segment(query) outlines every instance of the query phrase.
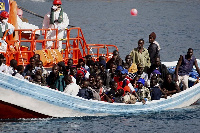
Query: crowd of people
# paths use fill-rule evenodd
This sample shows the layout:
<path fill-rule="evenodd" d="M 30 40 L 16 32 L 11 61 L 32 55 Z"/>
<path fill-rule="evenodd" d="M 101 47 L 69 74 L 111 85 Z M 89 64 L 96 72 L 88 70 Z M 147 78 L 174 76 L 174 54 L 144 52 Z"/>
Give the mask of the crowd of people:
<path fill-rule="evenodd" d="M 22 79 L 23 78 L 31 82 L 57 90 L 67 94 L 81 97 L 86 99 L 90 99 L 108 102 L 112 103 L 117 102 L 131 104 L 138 102 L 146 103 L 146 101 L 157 100 L 161 98 L 165 98 L 188 88 L 188 81 L 189 73 L 192 69 L 194 65 L 199 75 L 200 71 L 196 59 L 193 55 L 193 49 L 189 48 L 186 55 L 181 55 L 179 59 L 174 73 L 170 73 L 165 65 L 160 62 L 159 46 L 157 42 L 155 44 L 156 35 L 153 31 L 149 36 L 149 45 L 148 49 L 144 48 L 144 42 L 143 38 L 138 41 L 138 47 L 133 49 L 123 60 L 120 56 L 118 51 L 114 49 L 112 58 L 107 62 L 105 56 L 100 56 L 97 62 L 93 60 L 91 55 L 87 55 L 84 57 L 79 59 L 77 65 L 74 66 L 73 59 L 69 59 L 67 63 L 59 62 L 53 66 L 51 71 L 47 71 L 43 66 L 43 63 L 40 59 L 40 55 L 36 54 L 30 58 L 29 63 L 25 68 L 21 65 L 17 65 L 17 61 L 13 59 L 10 62 L 10 66 L 5 65 L 5 57 L 0 53 L 0 71 Z M 182 88 L 180 87 L 180 83 L 182 83 Z"/>

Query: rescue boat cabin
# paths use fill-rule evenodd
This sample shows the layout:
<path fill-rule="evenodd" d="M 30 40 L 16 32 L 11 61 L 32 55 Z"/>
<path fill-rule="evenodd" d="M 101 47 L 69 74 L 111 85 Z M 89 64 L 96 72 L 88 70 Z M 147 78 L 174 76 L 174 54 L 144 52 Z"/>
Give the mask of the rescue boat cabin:
<path fill-rule="evenodd" d="M 105 44 L 87 44 L 82 31 L 80 27 L 73 27 L 65 29 L 65 34 L 63 39 L 58 39 L 58 29 L 19 29 L 17 19 L 17 4 L 15 0 L 10 0 L 9 18 L 8 22 L 14 25 L 15 29 L 14 33 L 7 36 L 8 30 L 6 30 L 2 39 L 6 41 L 7 45 L 7 51 L 0 51 L 6 58 L 6 64 L 9 66 L 10 60 L 14 59 L 18 61 L 18 65 L 25 65 L 29 64 L 29 59 L 35 54 L 39 54 L 44 67 L 51 67 L 61 61 L 64 61 L 66 65 L 69 58 L 73 59 L 75 65 L 78 63 L 78 59 L 83 57 L 87 55 L 91 55 L 94 61 L 98 60 L 98 56 L 105 56 L 107 61 L 112 57 L 113 50 L 118 50 L 117 46 L 113 45 Z M 53 31 L 57 32 L 55 39 L 48 39 L 48 34 Z M 47 50 L 46 45 L 49 40 L 53 43 L 52 48 Z M 62 40 L 62 50 L 58 52 L 58 42 Z"/>

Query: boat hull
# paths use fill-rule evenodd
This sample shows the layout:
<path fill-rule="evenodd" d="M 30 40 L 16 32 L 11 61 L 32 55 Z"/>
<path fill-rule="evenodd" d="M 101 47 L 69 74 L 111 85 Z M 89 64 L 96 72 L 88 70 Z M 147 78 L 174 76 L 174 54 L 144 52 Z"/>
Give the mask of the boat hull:
<path fill-rule="evenodd" d="M 4 114 L 0 115 L 0 119 L 21 118 L 36 118 L 41 117 L 39 118 L 54 117 L 70 117 L 93 116 L 120 115 L 124 114 L 139 113 L 145 113 L 154 111 L 158 111 L 172 109 L 185 107 L 189 106 L 195 102 L 200 98 L 200 84 L 196 84 L 196 85 L 186 90 L 179 93 L 175 94 L 171 97 L 164 99 L 148 102 L 144 105 L 141 103 L 132 104 L 116 103 L 107 103 L 102 101 L 88 100 L 75 96 L 71 96 L 61 92 L 51 89 L 47 87 L 38 85 L 27 81 L 22 79 L 18 79 L 12 76 L 0 72 L 0 77 L 2 77 L 0 80 L 0 97 L 1 103 L 0 110 L 4 110 Z M 15 115 L 13 112 L 17 112 L 16 109 L 23 111 Z M 9 107 L 7 103 L 9 103 Z"/>

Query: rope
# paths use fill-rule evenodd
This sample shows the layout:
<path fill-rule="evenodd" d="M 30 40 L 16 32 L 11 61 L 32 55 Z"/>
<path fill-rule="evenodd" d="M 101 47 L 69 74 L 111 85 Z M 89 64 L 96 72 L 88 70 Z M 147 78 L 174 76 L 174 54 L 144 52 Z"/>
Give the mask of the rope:
<path fill-rule="evenodd" d="M 18 9 L 19 8 L 26 12 L 36 16 L 44 19 L 44 17 L 40 15 L 38 15 L 38 14 L 31 11 L 22 7 L 18 5 Z M 67 25 L 71 27 L 77 27 L 72 25 L 71 25 Z"/>

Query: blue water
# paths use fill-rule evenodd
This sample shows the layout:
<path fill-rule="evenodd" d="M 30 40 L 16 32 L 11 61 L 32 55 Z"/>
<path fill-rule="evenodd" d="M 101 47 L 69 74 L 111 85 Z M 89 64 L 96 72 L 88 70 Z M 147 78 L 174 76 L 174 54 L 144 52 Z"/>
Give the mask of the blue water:
<path fill-rule="evenodd" d="M 62 0 L 64 11 L 67 13 L 70 20 L 70 25 L 81 27 L 82 29 L 87 43 L 114 44 L 119 47 L 120 54 L 123 59 L 133 48 L 137 47 L 137 42 L 140 38 L 144 38 L 146 49 L 148 46 L 148 35 L 153 31 L 158 35 L 156 40 L 160 43 L 162 50 L 160 51 L 162 61 L 171 61 L 178 60 L 180 54 L 186 54 L 188 48 L 191 47 L 194 49 L 194 55 L 200 59 L 200 16 L 200 0 Z M 4 121 L 0 122 L 0 132 L 33 132 L 31 133 L 40 132 L 115 132 L 148 133 L 160 132 L 181 133 L 200 133 L 200 105 L 196 105 L 187 108 L 146 114 L 134 115 L 134 114 L 123 116 L 94 117 L 72 118 L 61 118 L 45 119 Z M 43 16 L 49 11 L 52 4 L 52 0 L 16 0 L 19 5 L 36 13 Z M 42 19 L 40 18 L 24 12 L 24 17 L 28 18 L 29 22 L 42 27 Z M 130 10 L 135 7 L 138 11 L 138 16 L 135 17 L 130 15 Z"/>

